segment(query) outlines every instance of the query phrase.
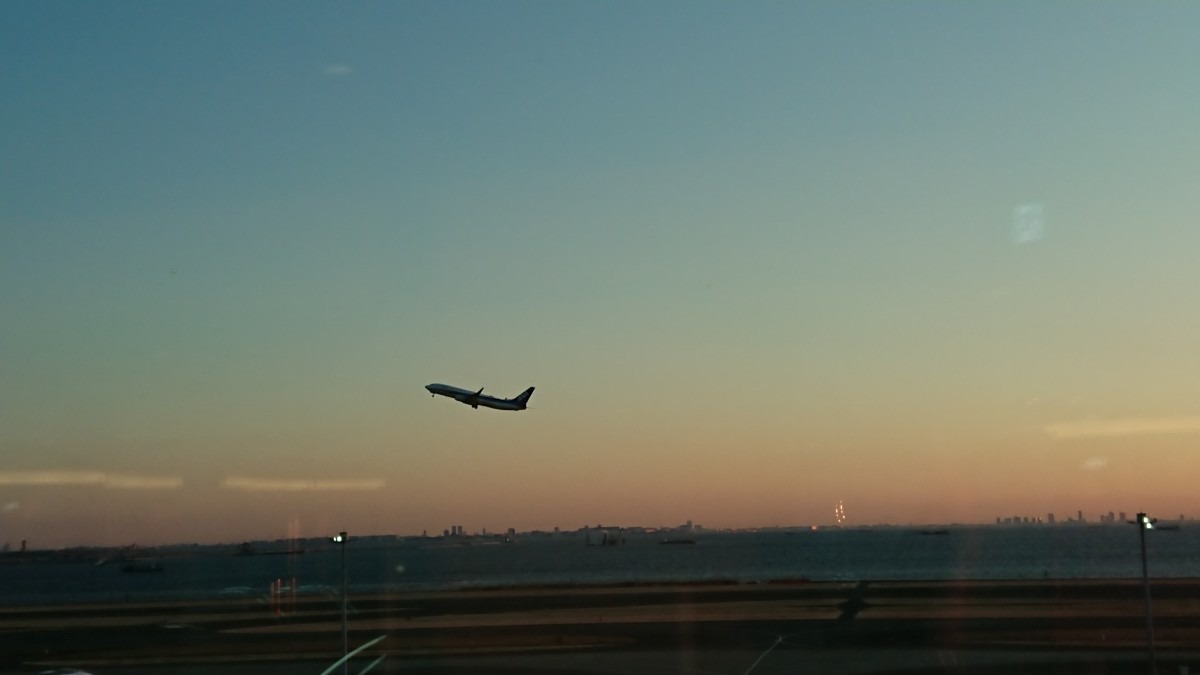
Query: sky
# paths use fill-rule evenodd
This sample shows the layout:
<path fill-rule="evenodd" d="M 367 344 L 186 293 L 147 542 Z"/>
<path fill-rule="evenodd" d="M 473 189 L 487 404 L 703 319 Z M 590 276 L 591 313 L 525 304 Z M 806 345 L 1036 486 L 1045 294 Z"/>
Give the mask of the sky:
<path fill-rule="evenodd" d="M 1199 5 L 1192 3 L 706 2 L 37 2 L 17 0 L 0 8 L 0 545 L 45 547 L 239 541 L 329 534 L 548 529 L 600 524 L 736 527 L 831 523 L 840 501 L 848 524 L 991 522 L 997 517 L 1125 511 L 1197 515 L 1194 476 L 1200 474 L 1200 316 L 1193 309 L 1200 284 L 1200 158 Z M 529 411 L 475 410 L 423 390 L 434 381 L 508 397 L 536 385 Z"/>

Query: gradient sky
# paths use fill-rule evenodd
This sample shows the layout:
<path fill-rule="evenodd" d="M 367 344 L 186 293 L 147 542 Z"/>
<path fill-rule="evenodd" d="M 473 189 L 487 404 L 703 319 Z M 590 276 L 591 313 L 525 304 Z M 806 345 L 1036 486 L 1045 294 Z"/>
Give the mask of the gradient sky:
<path fill-rule="evenodd" d="M 460 523 L 469 531 L 694 522 L 714 527 L 828 523 L 841 499 L 850 523 L 990 522 L 997 516 L 1125 510 L 1197 515 L 1200 423 L 1200 188 L 1200 6 L 1194 3 L 692 2 L 4 2 L 0 17 L 0 542 L 33 546 L 228 541 L 331 533 L 433 533 Z M 536 384 L 530 411 L 474 410 L 423 391 L 433 381 L 510 396 Z M 1042 223 L 1028 238 L 1014 225 L 1023 207 Z"/>

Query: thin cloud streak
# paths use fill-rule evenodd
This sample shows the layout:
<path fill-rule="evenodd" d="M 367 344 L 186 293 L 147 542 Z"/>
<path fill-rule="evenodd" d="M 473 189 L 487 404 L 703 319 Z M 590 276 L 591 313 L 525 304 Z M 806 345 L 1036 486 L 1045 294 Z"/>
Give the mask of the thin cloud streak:
<path fill-rule="evenodd" d="M 1144 418 L 1131 418 L 1107 420 L 1087 420 L 1057 423 L 1044 426 L 1044 432 L 1056 439 L 1070 439 L 1100 437 L 1111 437 L 1168 434 L 1191 433 L 1200 433 L 1200 416 L 1182 416 L 1178 417 Z"/>
<path fill-rule="evenodd" d="M 97 486 L 112 489 L 175 489 L 184 485 L 181 477 L 110 474 L 97 471 L 8 471 L 0 473 L 0 485 L 19 486 Z"/>
<path fill-rule="evenodd" d="M 113 489 L 157 490 L 162 489 L 176 489 L 182 487 L 183 481 L 181 477 L 155 476 L 131 476 L 113 475 L 106 478 L 105 487 Z"/>
<path fill-rule="evenodd" d="M 294 492 L 317 491 L 371 491 L 381 489 L 386 485 L 383 479 L 317 479 L 313 480 L 297 479 L 260 479 L 234 476 L 225 478 L 221 484 L 221 488 L 257 492 Z"/>

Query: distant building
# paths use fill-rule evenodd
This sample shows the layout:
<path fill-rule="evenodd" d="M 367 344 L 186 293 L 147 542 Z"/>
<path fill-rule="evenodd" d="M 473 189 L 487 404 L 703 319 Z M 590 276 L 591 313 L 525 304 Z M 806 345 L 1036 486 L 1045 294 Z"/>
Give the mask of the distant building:
<path fill-rule="evenodd" d="M 1055 513 L 1051 512 L 1047 514 L 1047 518 L 1046 522 L 1051 525 L 1055 524 Z"/>

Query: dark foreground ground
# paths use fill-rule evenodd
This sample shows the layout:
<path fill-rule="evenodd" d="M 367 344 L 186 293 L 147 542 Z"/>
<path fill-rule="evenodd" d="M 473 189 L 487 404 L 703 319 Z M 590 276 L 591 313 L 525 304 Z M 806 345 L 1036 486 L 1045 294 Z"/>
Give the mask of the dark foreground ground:
<path fill-rule="evenodd" d="M 515 589 L 351 597 L 349 617 L 349 649 L 382 638 L 349 662 L 346 673 L 674 673 L 700 675 L 798 673 L 1148 673 L 1146 630 L 1141 584 L 1134 581 L 1014 582 L 884 582 L 739 585 L 731 584 L 595 588 Z M 101 675 L 165 673 L 179 674 L 322 673 L 341 656 L 341 603 L 336 597 L 299 598 L 274 605 L 262 599 L 93 606 L 0 608 L 0 673 L 25 673 L 70 666 Z M 1200 579 L 1156 582 L 1153 588 L 1158 673 L 1200 673 Z"/>

